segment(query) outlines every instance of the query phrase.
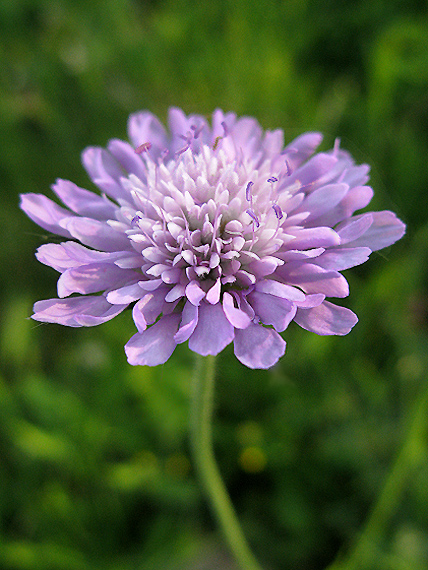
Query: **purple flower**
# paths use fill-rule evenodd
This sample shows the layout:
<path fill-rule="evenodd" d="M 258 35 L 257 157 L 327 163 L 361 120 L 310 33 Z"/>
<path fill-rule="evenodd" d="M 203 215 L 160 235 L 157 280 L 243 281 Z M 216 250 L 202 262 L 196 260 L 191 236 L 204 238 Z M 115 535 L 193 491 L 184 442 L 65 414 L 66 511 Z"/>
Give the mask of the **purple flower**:
<path fill-rule="evenodd" d="M 354 313 L 325 299 L 331 297 L 344 298 L 349 294 L 348 284 L 340 271 L 365 262 L 371 252 L 389 246 L 403 236 L 406 226 L 390 211 L 353 214 L 368 205 L 374 192 L 367 186 L 369 166 L 356 166 L 350 155 L 336 145 L 332 151 L 313 154 L 323 137 L 317 133 L 305 133 L 284 148 L 282 130 L 263 132 L 255 119 L 214 111 L 211 127 L 203 116 L 187 116 L 176 107 L 169 111 L 170 136 L 156 117 L 145 111 L 129 117 L 129 135 L 132 145 L 116 139 L 110 141 L 106 150 L 96 147 L 84 150 L 82 162 L 101 195 L 83 189 L 66 180 L 58 180 L 52 188 L 67 210 L 43 195 L 23 194 L 20 207 L 42 228 L 67 239 L 59 244 L 43 244 L 38 250 L 37 259 L 59 271 L 58 298 L 40 301 L 34 306 L 34 320 L 76 327 L 96 325 L 109 320 L 133 303 L 133 318 L 138 331 L 124 347 L 129 361 L 133 365 L 158 365 L 168 360 L 177 344 L 188 341 L 190 349 L 202 355 L 215 355 L 233 341 L 236 357 L 249 368 L 270 368 L 285 352 L 285 343 L 280 335 L 293 320 L 303 328 L 321 335 L 346 335 L 358 320 Z"/>

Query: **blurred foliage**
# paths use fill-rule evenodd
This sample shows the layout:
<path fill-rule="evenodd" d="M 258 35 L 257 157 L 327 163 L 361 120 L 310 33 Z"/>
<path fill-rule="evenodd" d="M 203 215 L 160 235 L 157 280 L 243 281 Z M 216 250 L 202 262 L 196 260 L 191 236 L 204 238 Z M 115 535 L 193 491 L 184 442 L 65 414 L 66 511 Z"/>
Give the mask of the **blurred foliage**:
<path fill-rule="evenodd" d="M 320 338 L 292 325 L 285 334 L 289 350 L 278 366 L 267 372 L 247 371 L 236 361 L 230 347 L 219 357 L 215 433 L 218 458 L 248 538 L 266 569 L 320 570 L 357 537 L 406 435 L 418 397 L 426 389 L 428 212 L 426 157 L 428 153 L 428 14 L 423 0 L 325 0 L 253 0 L 249 1 L 131 0 L 3 0 L 0 6 L 0 165 L 2 246 L 0 250 L 1 335 L 0 408 L 0 566 L 8 570 L 193 570 L 231 568 L 200 492 L 189 455 L 188 420 L 192 354 L 182 345 L 167 364 L 156 369 L 132 368 L 126 362 L 122 346 L 135 331 L 128 312 L 97 329 L 71 329 L 37 324 L 27 318 L 34 300 L 55 296 L 55 273 L 31 257 L 36 247 L 50 239 L 18 210 L 19 192 L 46 192 L 58 176 L 89 187 L 78 157 L 85 145 L 104 144 L 112 137 L 125 137 L 127 114 L 146 107 L 165 120 L 168 106 L 176 105 L 188 112 L 210 114 L 215 107 L 256 116 L 265 128 L 284 128 L 287 140 L 307 129 L 324 131 L 329 146 L 337 135 L 357 159 L 372 164 L 373 209 L 393 208 L 408 225 L 407 237 L 388 251 L 373 255 L 370 262 L 347 273 L 352 296 L 344 303 L 360 315 L 360 323 L 347 338 Z M 415 444 L 414 469 L 405 481 L 405 491 L 377 544 L 368 570 L 419 570 L 428 566 L 428 457 L 426 435 Z"/>

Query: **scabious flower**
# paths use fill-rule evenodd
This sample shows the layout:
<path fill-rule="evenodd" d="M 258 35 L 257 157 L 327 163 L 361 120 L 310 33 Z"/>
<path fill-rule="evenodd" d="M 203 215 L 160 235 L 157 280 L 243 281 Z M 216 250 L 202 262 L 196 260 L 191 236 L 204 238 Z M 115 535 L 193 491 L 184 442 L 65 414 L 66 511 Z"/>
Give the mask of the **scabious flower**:
<path fill-rule="evenodd" d="M 59 179 L 51 188 L 68 210 L 41 194 L 23 194 L 20 207 L 45 230 L 64 237 L 67 241 L 42 245 L 36 254 L 39 261 L 59 271 L 58 298 L 36 302 L 32 319 L 75 327 L 97 325 L 109 320 L 133 303 L 133 319 L 138 331 L 124 347 L 130 364 L 157 365 L 166 362 L 178 344 L 187 341 L 190 349 L 202 355 L 215 355 L 233 341 L 236 358 L 250 368 L 271 368 L 285 352 L 285 343 L 280 335 L 293 320 L 303 328 L 321 335 L 346 335 L 358 320 L 351 310 L 331 303 L 326 298 L 345 298 L 349 292 L 347 281 L 340 271 L 365 262 L 372 251 L 387 247 L 403 236 L 406 226 L 390 211 L 353 214 L 369 204 L 374 192 L 367 184 L 369 166 L 356 164 L 337 142 L 331 151 L 314 154 L 323 137 L 318 133 L 306 133 L 284 147 L 282 130 L 263 132 L 255 119 L 215 110 L 211 127 L 203 116 L 186 116 L 179 108 L 169 110 L 169 136 L 157 118 L 147 111 L 130 116 L 128 127 L 131 144 L 115 139 L 110 141 L 106 150 L 96 147 L 83 151 L 82 163 L 102 195 L 78 187 L 69 181 Z"/>

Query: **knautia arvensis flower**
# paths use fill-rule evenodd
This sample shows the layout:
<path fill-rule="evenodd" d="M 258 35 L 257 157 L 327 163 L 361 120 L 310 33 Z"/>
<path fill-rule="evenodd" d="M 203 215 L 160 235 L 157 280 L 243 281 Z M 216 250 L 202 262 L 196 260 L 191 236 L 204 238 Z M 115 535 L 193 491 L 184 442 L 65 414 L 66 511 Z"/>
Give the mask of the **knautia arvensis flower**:
<path fill-rule="evenodd" d="M 284 147 L 282 130 L 263 132 L 255 119 L 215 110 L 211 127 L 203 116 L 187 116 L 177 108 L 169 110 L 169 132 L 150 112 L 140 112 L 129 117 L 129 143 L 113 139 L 106 148 L 87 148 L 82 155 L 83 165 L 101 194 L 85 190 L 66 180 L 57 180 L 52 189 L 68 210 L 43 195 L 23 194 L 21 208 L 42 228 L 67 239 L 62 243 L 41 245 L 36 258 L 59 271 L 58 298 L 40 301 L 34 306 L 34 320 L 76 327 L 97 325 L 110 319 L 133 303 L 133 318 L 138 331 L 124 347 L 129 361 L 133 365 L 158 365 L 168 360 L 177 344 L 188 341 L 190 349 L 202 355 L 215 355 L 233 341 L 236 358 L 250 368 L 268 368 L 275 364 L 285 351 L 285 343 L 280 335 L 292 320 L 305 329 L 321 335 L 346 335 L 358 320 L 351 310 L 331 303 L 326 298 L 344 298 L 349 294 L 348 284 L 340 271 L 365 262 L 373 251 L 389 246 L 404 235 L 405 225 L 390 211 L 353 214 L 368 205 L 374 192 L 367 185 L 369 166 L 355 164 L 350 155 L 335 144 L 333 150 L 313 154 L 323 138 L 317 133 L 305 133 Z"/>

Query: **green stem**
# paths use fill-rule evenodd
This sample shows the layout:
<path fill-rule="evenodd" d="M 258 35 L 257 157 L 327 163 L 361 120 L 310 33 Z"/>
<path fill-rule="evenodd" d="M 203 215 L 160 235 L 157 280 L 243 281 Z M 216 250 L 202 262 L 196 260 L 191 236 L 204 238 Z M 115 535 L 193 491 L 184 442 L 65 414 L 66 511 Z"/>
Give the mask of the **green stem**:
<path fill-rule="evenodd" d="M 236 560 L 244 570 L 261 570 L 260 566 L 250 550 L 242 531 L 232 504 L 216 464 L 213 450 L 211 425 L 212 421 L 215 369 L 215 356 L 198 357 L 196 368 L 192 405 L 192 421 L 191 432 L 194 461 L 200 478 L 211 504 L 214 513 L 223 532 L 225 538 Z"/>
<path fill-rule="evenodd" d="M 411 474 L 424 456 L 425 441 L 428 428 L 428 389 L 425 389 L 417 401 L 412 411 L 408 433 L 376 503 L 357 542 L 346 556 L 340 557 L 329 566 L 327 570 L 363 570 L 369 567 L 374 557 L 378 556 L 379 544 L 389 522 L 401 500 Z"/>

